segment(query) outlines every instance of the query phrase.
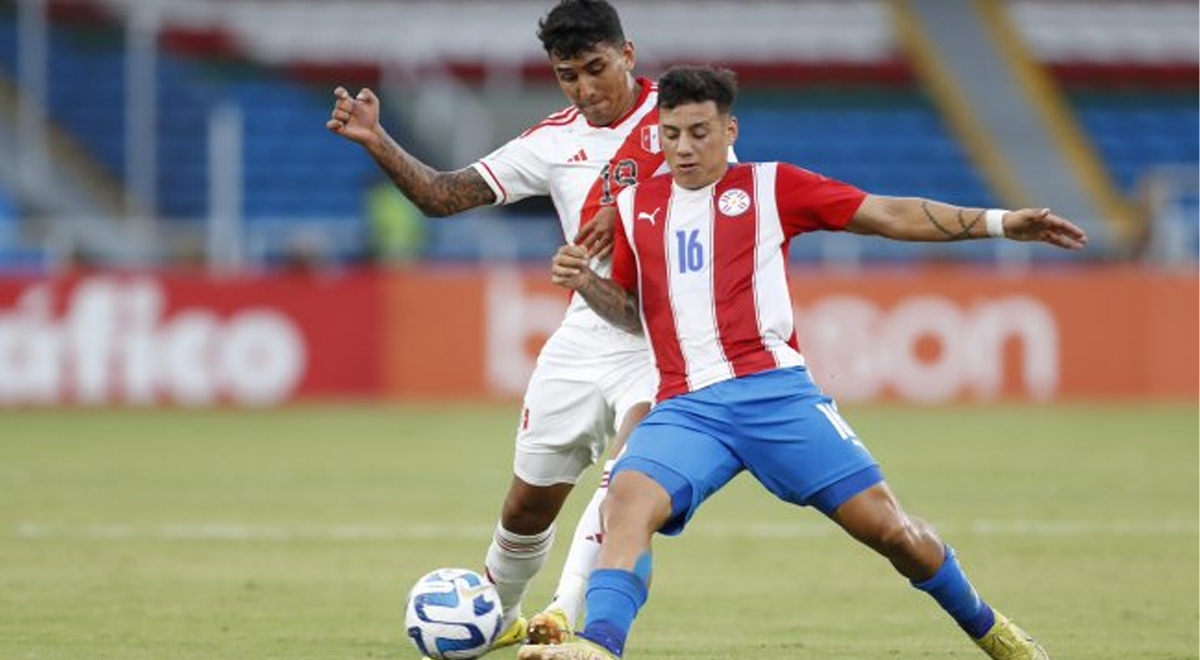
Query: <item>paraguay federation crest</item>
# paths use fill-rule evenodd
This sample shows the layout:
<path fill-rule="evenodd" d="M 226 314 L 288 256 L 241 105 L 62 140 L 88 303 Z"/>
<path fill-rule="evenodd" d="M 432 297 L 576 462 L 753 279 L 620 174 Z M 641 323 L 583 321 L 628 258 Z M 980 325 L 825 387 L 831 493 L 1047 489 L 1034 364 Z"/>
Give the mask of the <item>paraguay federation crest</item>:
<path fill-rule="evenodd" d="M 745 212 L 750 207 L 750 195 L 745 191 L 738 188 L 733 188 L 724 192 L 718 199 L 718 207 L 721 213 L 727 216 L 736 216 Z"/>

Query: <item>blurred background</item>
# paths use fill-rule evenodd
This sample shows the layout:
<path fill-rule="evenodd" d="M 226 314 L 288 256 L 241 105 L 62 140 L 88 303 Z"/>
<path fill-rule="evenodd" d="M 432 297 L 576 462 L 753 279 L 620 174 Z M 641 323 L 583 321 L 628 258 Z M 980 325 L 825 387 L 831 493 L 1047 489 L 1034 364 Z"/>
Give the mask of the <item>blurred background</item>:
<path fill-rule="evenodd" d="M 549 203 L 537 201 L 426 220 L 391 187 L 362 149 L 325 130 L 335 85 L 379 91 L 388 130 L 411 151 L 439 169 L 460 169 L 565 105 L 534 32 L 552 0 L 0 0 L 0 658 L 240 658 L 417 658 L 399 623 L 408 586 L 434 566 L 479 566 L 507 485 L 518 403 L 543 340 L 558 326 L 569 298 L 548 281 L 548 260 L 564 238 Z M 954 541 L 979 588 L 1062 658 L 1197 660 L 1200 307 L 1198 177 L 1200 11 L 1195 0 L 615 0 L 646 77 L 676 62 L 718 62 L 740 73 L 740 159 L 790 161 L 875 191 L 984 207 L 1048 206 L 1085 227 L 1092 241 L 1078 253 L 997 240 L 924 245 L 815 232 L 792 241 L 791 284 L 801 347 L 817 379 L 837 400 L 907 503 Z M 638 627 L 639 659 L 969 657 L 971 644 L 870 552 L 855 552 L 828 521 L 779 505 L 750 479 L 739 479 L 705 507 L 682 541 L 656 544 L 655 595 Z M 528 613 L 549 600 L 571 528 L 599 475 L 588 474 L 560 517 L 560 541 L 525 604 Z"/>
<path fill-rule="evenodd" d="M 360 148 L 324 130 L 335 85 L 378 90 L 389 131 L 412 152 L 441 170 L 463 167 L 564 105 L 534 33 L 548 2 L 348 0 L 3 0 L 0 4 L 0 404 L 87 403 L 269 404 L 311 398 L 466 398 L 519 396 L 542 338 L 556 326 L 567 297 L 546 284 L 545 267 L 563 237 L 548 200 L 537 200 L 430 221 L 398 194 Z M 793 242 L 794 288 L 803 347 L 831 391 L 844 398 L 918 401 L 1197 396 L 1198 121 L 1199 9 L 1190 1 L 1049 0 L 773 1 L 725 2 L 661 0 L 617 3 L 643 75 L 653 77 L 674 62 L 716 62 L 740 73 L 741 160 L 787 160 L 881 194 L 921 196 L 969 206 L 1047 206 L 1087 228 L 1092 243 L 1079 253 L 1001 241 L 922 245 L 817 233 Z"/>

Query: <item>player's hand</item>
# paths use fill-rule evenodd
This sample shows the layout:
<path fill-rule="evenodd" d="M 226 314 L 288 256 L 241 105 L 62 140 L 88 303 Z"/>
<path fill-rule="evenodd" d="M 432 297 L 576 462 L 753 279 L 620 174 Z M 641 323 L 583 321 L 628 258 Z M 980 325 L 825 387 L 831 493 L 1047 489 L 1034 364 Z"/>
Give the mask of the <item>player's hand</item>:
<path fill-rule="evenodd" d="M 379 100 L 369 87 L 361 89 L 353 98 L 344 87 L 339 86 L 334 90 L 335 102 L 326 126 L 329 130 L 360 144 L 365 144 L 374 137 L 379 126 Z"/>
<path fill-rule="evenodd" d="M 560 248 L 552 259 L 551 268 L 551 281 L 555 284 L 574 290 L 578 289 L 583 285 L 587 278 L 594 274 L 589 265 L 590 258 L 587 249 L 578 245 L 565 245 Z"/>
<path fill-rule="evenodd" d="M 575 244 L 584 247 L 592 258 L 603 258 L 611 254 L 613 247 L 613 234 L 617 219 L 617 211 L 615 207 L 609 206 L 604 206 L 587 222 L 581 227 L 574 240 Z"/>
<path fill-rule="evenodd" d="M 1043 242 L 1066 249 L 1082 249 L 1088 241 L 1086 233 L 1079 227 L 1067 220 L 1051 213 L 1049 209 L 1042 209 L 1022 209 L 1006 213 L 1003 218 L 1005 237 L 1020 241 L 1036 241 Z"/>

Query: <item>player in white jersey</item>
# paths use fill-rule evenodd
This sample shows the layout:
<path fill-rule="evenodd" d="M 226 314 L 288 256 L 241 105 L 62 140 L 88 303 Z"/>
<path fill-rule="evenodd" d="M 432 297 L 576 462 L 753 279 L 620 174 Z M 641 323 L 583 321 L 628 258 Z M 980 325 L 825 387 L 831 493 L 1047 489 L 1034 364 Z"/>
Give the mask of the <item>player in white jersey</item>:
<path fill-rule="evenodd" d="M 622 655 L 631 624 L 648 596 L 653 533 L 679 534 L 704 500 L 745 469 L 781 500 L 820 510 L 853 537 L 881 554 L 916 588 L 929 594 L 990 657 L 997 660 L 1049 660 L 1041 646 L 980 598 L 950 549 L 923 520 L 906 514 L 865 446 L 807 373 L 797 340 L 785 266 L 789 240 L 811 230 L 839 230 L 911 241 L 942 241 L 1004 236 L 1077 250 L 1087 239 L 1077 226 L 1042 209 L 1011 211 L 959 208 L 926 200 L 869 195 L 852 186 L 782 163 L 728 164 L 724 153 L 737 136 L 737 123 L 730 113 L 737 87 L 733 73 L 705 67 L 679 67 L 660 78 L 660 133 L 671 173 L 634 185 L 618 197 L 621 227 L 616 234 L 612 280 L 596 275 L 577 246 L 562 247 L 554 261 L 553 280 L 580 293 L 597 312 L 620 327 L 646 329 L 661 379 L 657 405 L 634 432 L 615 468 L 605 511 L 606 537 L 599 561 L 589 580 L 586 624 L 575 640 L 561 645 L 530 645 L 520 650 L 520 660 L 612 660 Z"/>
<path fill-rule="evenodd" d="M 379 99 L 367 88 L 352 96 L 340 86 L 327 128 L 363 146 L 406 196 L 429 216 L 444 216 L 485 205 L 511 203 L 530 196 L 550 196 L 558 213 L 564 236 L 588 249 L 596 269 L 608 273 L 616 195 L 625 187 L 666 169 L 657 140 L 657 94 L 651 81 L 632 76 L 636 51 L 625 37 L 617 12 L 603 0 L 562 0 L 539 24 L 539 35 L 561 89 L 572 103 L 470 166 L 453 172 L 435 171 L 406 152 L 379 124 Z M 614 328 L 596 315 L 582 298 L 574 297 L 561 327 L 545 342 L 527 388 L 517 434 L 513 477 L 486 560 L 487 575 L 497 586 L 504 610 L 504 629 L 495 647 L 518 643 L 529 635 L 537 641 L 561 641 L 579 615 L 586 583 L 602 538 L 599 510 L 608 482 L 607 464 L 600 485 L 578 524 L 553 604 L 526 624 L 520 605 L 528 585 L 545 560 L 553 539 L 555 517 L 582 471 L 603 455 L 607 439 L 613 435 L 613 455 L 636 423 L 647 413 L 657 380 L 643 335 Z"/>

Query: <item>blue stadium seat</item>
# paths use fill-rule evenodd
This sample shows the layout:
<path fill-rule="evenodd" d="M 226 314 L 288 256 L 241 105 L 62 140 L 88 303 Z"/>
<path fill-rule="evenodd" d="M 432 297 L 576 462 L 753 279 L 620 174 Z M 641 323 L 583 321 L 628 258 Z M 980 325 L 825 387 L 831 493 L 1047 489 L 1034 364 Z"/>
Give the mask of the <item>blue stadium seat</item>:
<path fill-rule="evenodd" d="M 948 133 L 933 109 L 924 107 L 823 109 L 800 108 L 796 109 L 760 108 L 744 105 L 738 112 L 741 129 L 737 150 L 742 160 L 778 160 L 792 162 L 831 177 L 847 181 L 874 193 L 930 197 L 949 202 L 979 206 L 994 205 L 994 198 L 962 150 Z"/>
<path fill-rule="evenodd" d="M 1120 186 L 1127 191 L 1132 190 L 1140 177 L 1153 167 L 1170 164 L 1200 164 L 1200 112 L 1193 97 L 1190 107 L 1181 107 L 1176 96 L 1145 93 L 1132 100 L 1125 96 L 1109 99 L 1090 97 L 1076 101 L 1075 106 L 1081 123 Z"/>

